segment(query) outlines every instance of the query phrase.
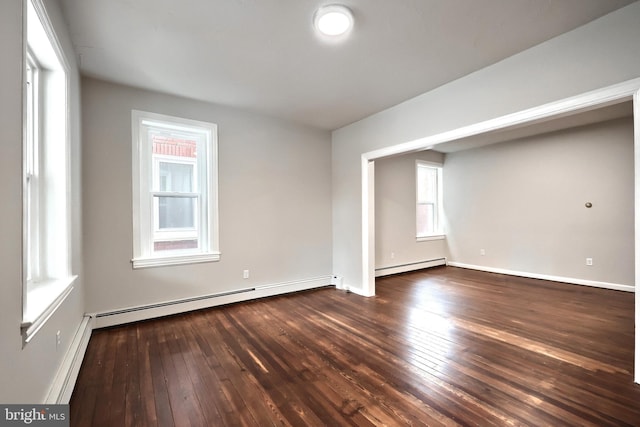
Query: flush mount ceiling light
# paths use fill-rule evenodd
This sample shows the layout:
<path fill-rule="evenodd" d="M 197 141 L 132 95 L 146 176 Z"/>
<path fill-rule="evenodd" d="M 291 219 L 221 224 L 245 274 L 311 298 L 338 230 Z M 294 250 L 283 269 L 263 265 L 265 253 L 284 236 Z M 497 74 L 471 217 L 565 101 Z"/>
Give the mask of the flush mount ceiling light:
<path fill-rule="evenodd" d="M 339 38 L 349 33 L 353 26 L 353 15 L 348 7 L 341 5 L 327 5 L 319 8 L 316 12 L 314 18 L 314 28 L 323 36 L 330 38 Z"/>

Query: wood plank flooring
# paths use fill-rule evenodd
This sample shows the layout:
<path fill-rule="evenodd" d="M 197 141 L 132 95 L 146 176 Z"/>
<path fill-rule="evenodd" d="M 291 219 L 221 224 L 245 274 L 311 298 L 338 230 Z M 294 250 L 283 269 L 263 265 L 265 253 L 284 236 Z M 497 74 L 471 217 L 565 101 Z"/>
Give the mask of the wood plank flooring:
<path fill-rule="evenodd" d="M 640 426 L 640 386 L 633 384 L 634 294 L 444 267 L 377 279 L 377 297 L 367 298 L 328 288 L 226 306 L 113 328 L 94 331 L 71 401 L 71 426 L 397 426 Z"/>

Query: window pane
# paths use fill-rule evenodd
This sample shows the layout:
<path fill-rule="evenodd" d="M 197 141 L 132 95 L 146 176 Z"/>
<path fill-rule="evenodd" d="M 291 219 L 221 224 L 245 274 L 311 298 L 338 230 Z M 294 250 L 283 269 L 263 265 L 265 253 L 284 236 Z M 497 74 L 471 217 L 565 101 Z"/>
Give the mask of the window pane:
<path fill-rule="evenodd" d="M 435 234 L 435 205 L 431 204 L 417 204 L 417 236 L 423 236 Z"/>
<path fill-rule="evenodd" d="M 420 166 L 417 170 L 417 185 L 418 203 L 435 203 L 437 196 L 437 169 L 435 168 Z"/>
<path fill-rule="evenodd" d="M 160 162 L 159 171 L 159 191 L 174 192 L 193 192 L 193 175 L 194 165 L 189 164 L 165 162 Z"/>
<path fill-rule="evenodd" d="M 151 134 L 154 163 L 153 161 L 154 186 L 156 191 L 177 192 L 193 192 L 197 191 L 197 185 L 195 181 L 195 168 L 197 157 L 197 144 L 195 140 L 189 139 L 181 139 L 162 132 L 158 134 Z"/>
<path fill-rule="evenodd" d="M 188 197 L 156 197 L 158 209 L 158 227 L 160 230 L 164 229 L 187 228 L 195 229 L 195 210 L 196 198 Z"/>
<path fill-rule="evenodd" d="M 162 134 L 156 134 L 152 135 L 153 145 L 153 154 L 158 155 L 169 156 L 188 159 L 196 159 L 196 140 L 182 139 Z"/>

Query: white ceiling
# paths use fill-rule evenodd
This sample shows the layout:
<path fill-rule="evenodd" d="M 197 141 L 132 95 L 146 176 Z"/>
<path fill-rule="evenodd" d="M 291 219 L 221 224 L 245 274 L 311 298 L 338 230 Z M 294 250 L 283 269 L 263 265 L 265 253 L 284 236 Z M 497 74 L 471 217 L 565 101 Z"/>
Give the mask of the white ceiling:
<path fill-rule="evenodd" d="M 316 38 L 311 25 L 316 7 L 335 1 L 309 0 L 61 0 L 83 75 L 133 86 L 240 108 L 325 129 L 336 129 L 482 68 L 579 26 L 630 3 L 635 0 L 343 0 L 355 15 L 355 30 L 345 42 L 331 45 Z"/>

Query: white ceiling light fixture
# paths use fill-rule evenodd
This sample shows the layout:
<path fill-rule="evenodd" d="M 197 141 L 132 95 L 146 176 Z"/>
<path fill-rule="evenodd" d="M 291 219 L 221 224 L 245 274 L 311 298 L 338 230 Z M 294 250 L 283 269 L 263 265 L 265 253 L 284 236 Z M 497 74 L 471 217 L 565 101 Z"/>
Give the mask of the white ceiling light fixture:
<path fill-rule="evenodd" d="M 316 12 L 314 16 L 314 26 L 318 33 L 328 39 L 336 39 L 344 37 L 350 32 L 353 27 L 354 22 L 353 15 L 350 9 L 342 5 L 332 4 L 334 5 L 321 6 Z"/>

